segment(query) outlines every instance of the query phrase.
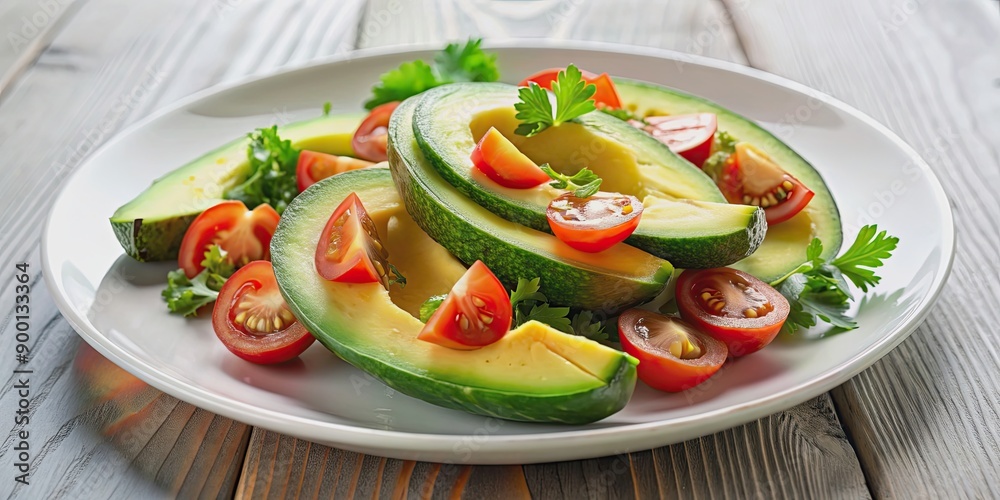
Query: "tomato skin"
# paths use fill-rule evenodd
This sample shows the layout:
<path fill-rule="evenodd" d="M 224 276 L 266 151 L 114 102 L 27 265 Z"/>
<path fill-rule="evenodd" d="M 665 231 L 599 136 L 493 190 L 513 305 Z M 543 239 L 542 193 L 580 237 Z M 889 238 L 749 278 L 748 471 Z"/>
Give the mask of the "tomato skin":
<path fill-rule="evenodd" d="M 745 356 L 761 349 L 773 341 L 779 332 L 789 313 L 790 307 L 786 299 L 776 290 L 768 284 L 745 272 L 730 268 L 716 268 L 700 270 L 685 270 L 677 280 L 675 295 L 681 317 L 712 337 L 727 344 L 730 357 Z M 725 314 L 711 313 L 698 298 L 706 286 L 717 287 L 724 286 L 736 287 L 735 283 L 747 284 L 763 297 L 773 309 L 761 316 L 752 318 L 736 315 L 726 309 Z"/>
<path fill-rule="evenodd" d="M 631 309 L 620 315 L 618 323 L 619 335 L 624 351 L 638 359 L 637 374 L 641 381 L 655 389 L 667 392 L 680 392 L 697 386 L 712 376 L 723 366 L 728 354 L 726 344 L 698 331 L 678 318 L 674 318 L 639 309 Z M 650 342 L 646 335 L 642 334 L 643 324 L 647 325 L 648 330 L 651 334 L 656 324 L 672 324 L 687 330 L 689 336 L 698 343 L 703 352 L 701 356 L 693 359 L 683 359 L 675 356 L 668 351 Z"/>
<path fill-rule="evenodd" d="M 186 231 L 178 253 L 178 264 L 184 271 L 188 278 L 193 278 L 204 269 L 201 263 L 204 259 L 204 254 L 210 245 L 216 244 L 226 251 L 234 264 L 239 266 L 255 260 L 270 260 L 270 243 L 281 216 L 269 205 L 265 204 L 255 207 L 252 211 L 247 209 L 243 202 L 232 200 L 218 203 L 197 216 Z"/>
<path fill-rule="evenodd" d="M 504 187 L 519 189 L 533 188 L 552 179 L 525 155 L 518 150 L 514 145 L 492 126 L 477 144 L 471 155 L 471 159 L 474 165 L 489 178 Z"/>
<path fill-rule="evenodd" d="M 593 99 L 598 107 L 606 107 L 612 109 L 617 109 L 621 108 L 621 100 L 616 88 L 611 78 L 606 72 L 599 75 L 580 69 L 584 83 L 596 85 L 596 90 Z M 546 89 L 551 90 L 553 82 L 557 80 L 558 73 L 562 72 L 566 68 L 552 68 L 540 71 L 526 78 L 519 83 L 519 86 L 528 86 L 533 82 Z"/>
<path fill-rule="evenodd" d="M 301 150 L 296 170 L 297 189 L 301 192 L 322 179 L 348 171 L 371 167 L 374 163 L 346 156 L 338 156 L 306 150 Z"/>
<path fill-rule="evenodd" d="M 585 252 L 594 253 L 606 250 L 628 238 L 638 226 L 644 207 L 637 198 L 616 193 L 600 192 L 589 198 L 583 199 L 575 197 L 572 193 L 566 193 L 551 202 L 546 212 L 547 220 L 554 235 L 561 241 L 573 248 Z M 615 213 L 607 209 L 608 201 L 618 200 L 626 198 L 630 201 L 631 213 L 624 215 Z M 581 220 L 568 220 L 568 210 L 558 208 L 564 201 L 569 207 L 586 206 Z M 594 213 L 600 214 L 606 219 L 587 219 L 586 215 Z M 591 209 L 591 204 L 602 204 L 595 207 Z"/>
<path fill-rule="evenodd" d="M 510 329 L 513 313 L 509 297 L 505 288 L 487 266 L 480 261 L 476 261 L 458 281 L 440 306 L 428 320 L 417 338 L 421 340 L 458 350 L 470 350 L 480 348 L 500 340 Z"/>
<path fill-rule="evenodd" d="M 789 220 L 805 208 L 814 196 L 813 191 L 778 166 L 764 153 L 751 145 L 739 142 L 736 146 L 736 152 L 728 158 L 716 182 L 722 192 L 730 203 L 743 204 L 751 204 L 763 207 L 768 225 L 774 225 Z M 765 203 L 763 196 L 769 193 L 773 196 L 780 185 L 783 192 L 790 190 L 790 194 L 782 198 L 775 197 L 777 204 Z"/>
<path fill-rule="evenodd" d="M 351 192 L 330 216 L 321 234 L 314 259 L 317 272 L 325 279 L 338 282 L 357 283 L 380 282 L 388 288 L 388 255 L 367 212 L 356 193 Z M 331 240 L 335 237 L 339 243 L 336 248 L 331 248 Z"/>
<path fill-rule="evenodd" d="M 387 161 L 387 137 L 389 120 L 392 113 L 401 102 L 393 101 L 375 107 L 362 122 L 352 138 L 352 148 L 357 156 L 362 159 L 373 162 Z"/>
<path fill-rule="evenodd" d="M 231 352 L 243 359 L 258 364 L 273 364 L 287 361 L 299 356 L 316 340 L 299 321 L 294 319 L 280 295 L 271 263 L 266 261 L 254 261 L 241 268 L 229 278 L 223 287 L 215 304 L 212 316 L 213 329 L 220 340 Z M 291 317 L 293 322 L 276 331 L 262 335 L 251 334 L 245 325 L 241 325 L 234 321 L 234 307 L 249 294 L 263 298 L 262 302 L 273 304 L 280 300 L 282 311 L 268 310 L 269 314 Z"/>
<path fill-rule="evenodd" d="M 714 138 L 717 128 L 717 116 L 712 113 L 693 114 L 649 117 L 645 119 L 647 123 L 643 129 L 664 143 L 674 152 L 700 168 L 710 156 Z"/>

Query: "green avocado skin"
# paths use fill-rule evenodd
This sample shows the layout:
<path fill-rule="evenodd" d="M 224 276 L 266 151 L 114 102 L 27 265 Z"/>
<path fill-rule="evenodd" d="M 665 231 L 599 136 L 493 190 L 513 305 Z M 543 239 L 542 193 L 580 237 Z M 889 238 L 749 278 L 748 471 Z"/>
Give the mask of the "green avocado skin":
<path fill-rule="evenodd" d="M 416 173 L 421 169 L 413 163 L 426 161 L 415 141 L 409 118 L 416 101 L 412 99 L 403 103 L 396 111 L 390 124 L 389 163 L 393 178 L 408 212 L 424 231 L 467 265 L 481 259 L 509 289 L 515 288 L 520 277 L 539 277 L 545 288 L 545 293 L 551 304 L 605 312 L 611 314 L 648 300 L 657 295 L 669 280 L 674 269 L 664 260 L 664 267 L 649 280 L 632 279 L 592 271 L 535 253 L 518 245 L 516 241 L 505 241 L 484 227 L 456 213 L 441 202 L 442 193 L 431 193 L 417 175 L 437 175 L 433 171 Z"/>
<path fill-rule="evenodd" d="M 749 256 L 758 248 L 765 238 L 767 227 L 764 211 L 759 208 L 753 212 L 749 221 L 745 228 L 741 230 L 723 234 L 699 236 L 695 238 L 662 238 L 653 233 L 636 231 L 625 242 L 659 257 L 672 256 L 671 262 L 677 267 L 683 269 L 705 269 L 726 266 Z M 700 251 L 705 248 L 712 248 L 711 252 Z"/>
<path fill-rule="evenodd" d="M 498 387 L 472 387 L 450 380 L 447 374 L 435 373 L 433 369 L 418 372 L 406 370 L 393 363 L 392 358 L 365 351 L 365 346 L 355 344 L 358 337 L 349 321 L 328 317 L 334 310 L 319 311 L 309 304 L 316 301 L 301 285 L 308 281 L 300 277 L 302 267 L 296 245 L 309 238 L 300 237 L 307 231 L 315 229 L 299 222 L 311 208 L 321 204 L 317 200 L 342 199 L 350 193 L 376 189 L 392 189 L 392 179 L 387 169 L 373 168 L 349 172 L 324 180 L 295 199 L 286 211 L 272 241 L 272 259 L 279 287 L 293 313 L 325 347 L 350 364 L 366 372 L 404 394 L 440 406 L 494 418 L 528 422 L 567 424 L 584 424 L 603 419 L 621 410 L 631 397 L 637 378 L 635 359 L 624 354 L 602 386 L 575 392 L 529 394 L 505 391 L 501 388 L 502 380 L 497 381 Z"/>
<path fill-rule="evenodd" d="M 142 219 L 136 219 L 130 222 L 123 222 L 111 221 L 112 228 L 125 253 L 138 261 L 147 262 L 166 261 L 176 259 L 185 232 L 198 214 L 197 213 L 144 224 Z"/>

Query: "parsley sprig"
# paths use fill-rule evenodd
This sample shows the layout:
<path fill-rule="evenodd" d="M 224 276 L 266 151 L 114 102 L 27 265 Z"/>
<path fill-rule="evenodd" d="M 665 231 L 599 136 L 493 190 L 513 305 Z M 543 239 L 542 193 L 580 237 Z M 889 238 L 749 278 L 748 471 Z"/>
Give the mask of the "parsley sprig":
<path fill-rule="evenodd" d="M 204 259 L 201 264 L 205 268 L 193 278 L 188 279 L 182 268 L 168 273 L 168 286 L 161 293 L 170 311 L 185 316 L 195 315 L 198 309 L 215 301 L 222 287 L 235 270 L 235 266 L 228 257 L 226 252 L 216 245 L 210 245 L 204 255 Z"/>
<path fill-rule="evenodd" d="M 250 173 L 243 183 L 232 188 L 224 193 L 224 198 L 242 201 L 250 209 L 267 202 L 280 214 L 298 193 L 296 178 L 296 169 L 300 151 L 291 145 L 291 141 L 281 139 L 278 134 L 276 125 L 269 128 L 261 128 L 249 134 L 250 142 L 247 152 Z"/>
<path fill-rule="evenodd" d="M 539 167 L 554 181 L 549 185 L 558 189 L 572 189 L 576 197 L 585 198 L 592 196 L 598 192 L 602 183 L 602 179 L 589 169 L 585 168 L 570 176 L 564 175 L 552 169 L 548 164 L 544 164 Z"/>
<path fill-rule="evenodd" d="M 710 156 L 702 166 L 703 171 L 711 177 L 717 180 L 722 171 L 722 167 L 735 151 L 735 146 L 739 141 L 725 131 L 717 131 L 713 139 L 712 152 Z"/>
<path fill-rule="evenodd" d="M 520 101 L 514 105 L 518 113 L 514 116 L 522 122 L 515 130 L 516 134 L 531 137 L 549 128 L 570 121 L 596 109 L 593 99 L 596 89 L 596 85 L 585 82 L 579 69 L 573 65 L 569 65 L 566 69 L 560 72 L 552 86 L 552 92 L 555 96 L 556 103 L 554 111 L 548 92 L 533 81 L 526 87 L 521 87 L 518 92 Z"/>
<path fill-rule="evenodd" d="M 370 110 L 379 105 L 395 101 L 401 101 L 435 87 L 449 83 L 473 81 L 478 82 L 490 82 L 498 80 L 499 74 L 496 64 L 496 55 L 484 51 L 481 47 L 482 39 L 471 39 L 463 45 L 452 43 L 436 54 L 432 65 L 420 60 L 405 62 L 395 69 L 381 75 L 379 83 L 372 88 L 372 96 L 365 104 L 365 108 Z"/>
<path fill-rule="evenodd" d="M 813 239 L 807 248 L 807 261 L 791 272 L 771 283 L 789 302 L 791 310 L 782 330 L 786 333 L 792 333 L 801 328 L 808 328 L 817 325 L 817 318 L 836 327 L 848 330 L 857 328 L 857 323 L 845 313 L 854 297 L 849 287 L 848 280 L 865 293 L 882 279 L 874 273 L 874 268 L 880 267 L 890 257 L 897 246 L 899 239 L 888 235 L 886 231 L 879 232 L 876 225 L 868 225 L 861 229 L 857 238 L 850 248 L 840 256 L 831 260 L 822 260 L 823 245 L 819 239 Z"/>

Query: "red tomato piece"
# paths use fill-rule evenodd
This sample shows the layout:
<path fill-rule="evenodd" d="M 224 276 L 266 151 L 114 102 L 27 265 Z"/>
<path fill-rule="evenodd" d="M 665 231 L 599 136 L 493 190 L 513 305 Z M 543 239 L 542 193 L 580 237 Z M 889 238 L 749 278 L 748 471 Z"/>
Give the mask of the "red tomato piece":
<path fill-rule="evenodd" d="M 509 140 L 492 126 L 481 139 L 472 152 L 471 159 L 474 165 L 488 177 L 495 182 L 505 187 L 521 189 L 534 187 L 552 179 L 531 160 L 517 149 Z"/>
<path fill-rule="evenodd" d="M 727 359 L 727 345 L 701 332 L 679 318 L 665 316 L 641 309 L 631 309 L 620 315 L 618 323 L 620 340 L 625 351 L 640 360 L 637 370 L 638 377 L 649 386 L 662 391 L 679 392 L 699 385 L 718 371 Z"/>
<path fill-rule="evenodd" d="M 815 194 L 797 179 L 784 171 L 762 151 L 746 143 L 737 143 L 735 152 L 725 164 L 716 182 L 730 203 L 740 203 L 764 207 L 767 223 L 771 225 L 779 224 L 791 218 L 805 208 Z"/>
<path fill-rule="evenodd" d="M 297 357 L 316 340 L 295 317 L 288 307 L 279 291 L 271 263 L 266 261 L 254 261 L 241 268 L 229 278 L 220 292 L 213 310 L 212 323 L 217 336 L 230 351 L 248 361 L 260 364 L 281 363 Z"/>
<path fill-rule="evenodd" d="M 480 261 L 476 261 L 456 283 L 440 306 L 428 320 L 417 338 L 453 349 L 466 350 L 476 349 L 494 343 L 504 336 L 510 329 L 513 312 L 509 297 L 505 288 L 487 266 Z"/>
<path fill-rule="evenodd" d="M 306 150 L 301 150 L 296 171 L 298 190 L 303 191 L 320 180 L 348 171 L 370 167 L 375 163 L 346 156 L 338 156 Z"/>
<path fill-rule="evenodd" d="M 201 213 L 188 227 L 179 249 L 178 262 L 188 278 L 192 278 L 203 270 L 201 263 L 204 259 L 204 254 L 210 245 L 217 245 L 228 253 L 230 260 L 238 267 L 253 261 L 270 259 L 270 242 L 281 216 L 269 205 L 265 204 L 258 206 L 251 211 L 240 201 L 224 201 L 213 206 Z"/>
<path fill-rule="evenodd" d="M 361 159 L 376 162 L 387 161 L 387 151 L 388 125 L 392 113 L 400 103 L 395 101 L 376 106 L 362 122 L 352 138 L 352 147 L 356 155 Z"/>
<path fill-rule="evenodd" d="M 685 270 L 677 280 L 675 295 L 681 316 L 700 330 L 727 344 L 730 356 L 737 357 L 756 352 L 770 343 L 779 332 L 789 313 L 789 305 L 786 298 L 768 284 L 745 272 L 729 268 L 717 268 L 701 270 Z"/>
<path fill-rule="evenodd" d="M 374 224 L 356 193 L 351 193 L 334 211 L 322 231 L 315 255 L 315 265 L 318 272 L 324 279 L 341 282 L 356 283 L 380 282 L 388 288 L 388 254 L 381 241 Z"/>
<path fill-rule="evenodd" d="M 580 198 L 569 192 L 553 200 L 548 206 L 546 214 L 551 230 L 557 238 L 573 248 L 586 252 L 600 252 L 624 240 L 633 233 L 639 222 L 644 207 L 636 197 L 614 193 L 599 192 L 588 198 Z"/>
<path fill-rule="evenodd" d="M 616 88 L 611 78 L 606 72 L 599 75 L 581 69 L 582 79 L 589 84 L 594 84 L 597 88 L 595 93 L 593 99 L 598 107 L 605 107 L 613 109 L 621 108 L 621 101 Z M 565 70 L 565 68 L 551 68 L 534 74 L 524 79 L 518 86 L 528 86 L 532 81 L 545 89 L 552 90 L 552 83 L 556 80 L 559 73 Z"/>
<path fill-rule="evenodd" d="M 641 128 L 665 144 L 673 151 L 700 168 L 710 156 L 714 137 L 717 130 L 717 119 L 715 114 L 709 113 L 649 117 L 645 119 L 647 124 Z"/>

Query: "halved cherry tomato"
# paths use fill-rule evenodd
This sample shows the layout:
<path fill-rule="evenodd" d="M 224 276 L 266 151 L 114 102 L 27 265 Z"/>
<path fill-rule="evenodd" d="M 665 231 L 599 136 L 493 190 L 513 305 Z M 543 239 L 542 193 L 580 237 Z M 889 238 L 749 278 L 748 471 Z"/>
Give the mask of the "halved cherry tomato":
<path fill-rule="evenodd" d="M 530 188 L 551 180 L 549 176 L 543 171 L 531 160 L 517 149 L 509 140 L 492 126 L 481 139 L 472 152 L 471 159 L 474 165 L 488 177 L 495 182 L 505 187 L 522 189 Z"/>
<path fill-rule="evenodd" d="M 240 201 L 223 201 L 209 208 L 196 217 L 186 231 L 179 250 L 178 262 L 188 278 L 192 278 L 203 270 L 201 263 L 204 259 L 204 254 L 210 245 L 215 244 L 227 252 L 230 259 L 237 267 L 255 260 L 270 260 L 270 242 L 277 226 L 280 216 L 270 205 L 264 204 L 258 206 L 251 211 Z"/>
<path fill-rule="evenodd" d="M 428 320 L 417 338 L 453 349 L 468 350 L 475 349 L 494 343 L 504 336 L 510 328 L 512 319 L 512 307 L 506 289 L 486 265 L 477 260 L 456 283 L 440 306 Z"/>
<path fill-rule="evenodd" d="M 558 197 L 549 204 L 546 214 L 551 230 L 557 238 L 573 248 L 586 252 L 600 252 L 624 240 L 633 233 L 639 222 L 644 205 L 635 197 L 616 193 L 599 192 L 588 198 L 578 198 L 571 192 Z"/>
<path fill-rule="evenodd" d="M 376 106 L 362 122 L 352 138 L 352 147 L 356 155 L 362 159 L 374 162 L 387 161 L 387 138 L 389 121 L 392 113 L 400 102 L 395 101 Z"/>
<path fill-rule="evenodd" d="M 376 227 L 356 194 L 352 192 L 334 211 L 322 231 L 315 255 L 315 265 L 318 272 L 324 279 L 341 282 L 360 283 L 380 282 L 388 288 L 388 254 L 379 237 Z"/>
<path fill-rule="evenodd" d="M 614 84 L 610 76 L 606 72 L 599 75 L 581 69 L 582 79 L 588 84 L 594 84 L 597 88 L 595 93 L 593 99 L 598 107 L 605 107 L 613 109 L 617 109 L 622 107 L 620 97 Z M 559 73 L 565 70 L 565 68 L 551 68 L 534 74 L 524 79 L 518 86 L 528 86 L 532 81 L 543 88 L 552 90 L 552 83 L 556 80 Z"/>
<path fill-rule="evenodd" d="M 231 352 L 248 361 L 260 364 L 270 364 L 284 362 L 296 357 L 312 344 L 315 339 L 295 317 L 288 307 L 279 291 L 271 263 L 267 261 L 254 261 L 241 268 L 228 279 L 220 292 L 214 307 L 212 318 L 213 327 L 218 337 Z"/>
<path fill-rule="evenodd" d="M 747 143 L 738 143 L 735 148 L 735 153 L 727 160 L 716 182 L 730 203 L 739 203 L 764 207 L 767 224 L 774 225 L 788 220 L 805 208 L 814 195 L 812 191 L 798 180 L 780 168 L 766 153 Z"/>
<path fill-rule="evenodd" d="M 348 171 L 370 167 L 375 163 L 346 156 L 338 156 L 306 150 L 301 150 L 297 166 L 296 175 L 299 192 L 303 191 L 320 180 Z"/>
<path fill-rule="evenodd" d="M 729 268 L 717 268 L 701 270 L 685 270 L 678 279 L 675 294 L 681 316 L 702 331 L 727 344 L 730 356 L 737 357 L 756 352 L 771 342 L 780 330 L 789 313 L 789 304 L 781 294 L 768 284 L 745 272 Z"/>
<path fill-rule="evenodd" d="M 717 129 L 717 119 L 715 114 L 709 113 L 692 114 L 667 116 L 655 116 L 645 118 L 646 124 L 642 128 L 668 146 L 672 151 L 700 168 L 710 156 L 714 135 Z"/>
<path fill-rule="evenodd" d="M 679 318 L 665 316 L 641 309 L 629 309 L 619 317 L 618 325 L 621 343 L 624 351 L 640 360 L 637 370 L 638 378 L 655 389 L 670 392 L 679 392 L 697 386 L 718 371 L 727 359 L 727 345 L 701 332 Z"/>

